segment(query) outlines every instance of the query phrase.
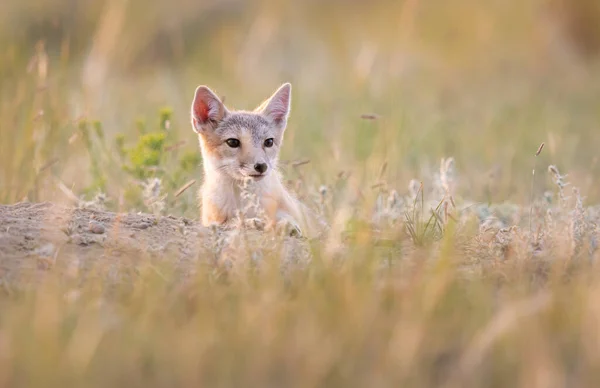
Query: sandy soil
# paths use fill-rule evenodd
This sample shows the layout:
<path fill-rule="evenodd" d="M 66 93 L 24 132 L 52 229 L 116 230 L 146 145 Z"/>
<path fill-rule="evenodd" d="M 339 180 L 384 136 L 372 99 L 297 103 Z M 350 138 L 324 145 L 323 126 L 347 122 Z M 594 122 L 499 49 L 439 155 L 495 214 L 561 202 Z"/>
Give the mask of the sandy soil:
<path fill-rule="evenodd" d="M 0 281 L 11 283 L 23 274 L 44 272 L 51 268 L 68 268 L 75 264 L 80 269 L 89 269 L 99 263 L 113 265 L 118 277 L 119 267 L 140 260 L 168 260 L 182 267 L 201 262 L 229 261 L 234 260 L 241 243 L 264 251 L 266 247 L 263 232 L 253 231 L 244 233 L 242 242 L 239 233 L 210 230 L 192 220 L 168 216 L 155 216 L 147 214 L 116 213 L 96 210 L 71 208 L 49 203 L 19 203 L 12 205 L 0 205 Z M 287 260 L 306 256 L 307 245 L 301 240 L 287 237 L 283 244 L 270 246 L 282 249 Z"/>

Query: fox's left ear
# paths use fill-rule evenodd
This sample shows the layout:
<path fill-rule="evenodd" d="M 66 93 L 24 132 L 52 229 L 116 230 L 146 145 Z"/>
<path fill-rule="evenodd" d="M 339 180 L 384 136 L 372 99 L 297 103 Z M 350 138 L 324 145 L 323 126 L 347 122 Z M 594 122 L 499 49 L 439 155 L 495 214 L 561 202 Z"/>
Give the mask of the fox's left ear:
<path fill-rule="evenodd" d="M 285 83 L 267 100 L 256 109 L 258 111 L 278 125 L 284 126 L 286 125 L 290 110 L 291 96 L 291 83 Z"/>
<path fill-rule="evenodd" d="M 228 113 L 228 112 L 224 105 L 212 90 L 206 86 L 202 85 L 196 89 L 191 109 L 191 118 L 194 131 L 198 133 L 203 133 L 212 132 L 217 127 L 219 123 Z"/>

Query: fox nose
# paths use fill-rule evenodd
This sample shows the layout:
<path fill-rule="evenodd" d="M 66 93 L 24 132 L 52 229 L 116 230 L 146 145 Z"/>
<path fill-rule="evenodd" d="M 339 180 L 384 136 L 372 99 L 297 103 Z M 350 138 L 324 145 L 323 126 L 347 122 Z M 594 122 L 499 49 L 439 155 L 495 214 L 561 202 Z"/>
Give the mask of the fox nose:
<path fill-rule="evenodd" d="M 265 163 L 256 163 L 254 166 L 254 168 L 257 172 L 261 174 L 265 172 L 267 169 L 267 164 Z"/>

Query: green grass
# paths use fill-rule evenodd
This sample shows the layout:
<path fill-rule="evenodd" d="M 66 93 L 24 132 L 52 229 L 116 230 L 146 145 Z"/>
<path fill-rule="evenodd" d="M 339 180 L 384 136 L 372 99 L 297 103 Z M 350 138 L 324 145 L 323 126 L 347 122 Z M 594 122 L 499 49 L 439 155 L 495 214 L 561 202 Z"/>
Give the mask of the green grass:
<path fill-rule="evenodd" d="M 600 166 L 597 154 L 600 119 L 600 79 L 593 53 L 600 51 L 599 13 L 592 0 L 568 2 L 563 15 L 587 15 L 571 26 L 556 14 L 545 22 L 536 2 L 455 0 L 442 7 L 424 2 L 257 2 L 123 1 L 4 0 L 0 8 L 0 193 L 0 203 L 51 201 L 75 206 L 91 200 L 111 211 L 139 211 L 198 219 L 196 191 L 201 180 L 201 155 L 189 122 L 189 107 L 195 86 L 206 83 L 235 108 L 254 108 L 284 81 L 293 83 L 292 112 L 282 152 L 284 175 L 301 199 L 322 214 L 332 227 L 327 240 L 311 242 L 311 263 L 281 274 L 278 254 L 263 254 L 259 246 L 237 251 L 234 271 L 205 253 L 189 277 L 181 277 L 170 258 L 143 254 L 123 258 L 119 270 L 128 281 L 114 282 L 114 267 L 99 265 L 93 277 L 71 271 L 65 262 L 18 288 L 5 277 L 0 256 L 0 386 L 56 387 L 153 386 L 341 386 L 594 386 L 598 385 L 600 281 L 598 277 Z M 536 181 L 531 182 L 532 159 L 541 141 L 546 147 L 536 159 Z M 548 165 L 556 165 L 561 173 L 547 173 Z M 193 179 L 197 183 L 179 193 Z M 262 254 L 262 266 L 253 261 Z"/>

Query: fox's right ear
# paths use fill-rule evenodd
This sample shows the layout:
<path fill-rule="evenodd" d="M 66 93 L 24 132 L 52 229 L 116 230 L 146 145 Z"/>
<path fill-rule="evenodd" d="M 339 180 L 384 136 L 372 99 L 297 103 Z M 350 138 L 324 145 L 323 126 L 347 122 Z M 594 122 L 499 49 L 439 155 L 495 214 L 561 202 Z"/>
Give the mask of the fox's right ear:
<path fill-rule="evenodd" d="M 191 109 L 191 119 L 194 131 L 197 133 L 208 132 L 213 131 L 221 120 L 226 116 L 227 110 L 224 105 L 214 92 L 207 87 L 202 85 L 196 89 L 194 98 Z"/>

